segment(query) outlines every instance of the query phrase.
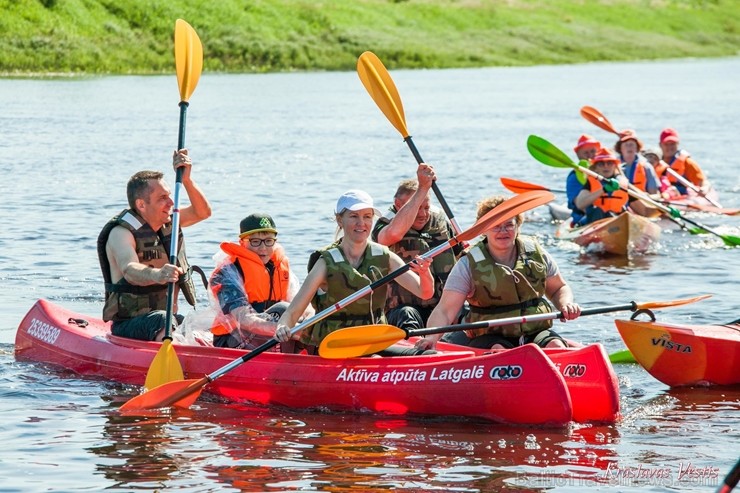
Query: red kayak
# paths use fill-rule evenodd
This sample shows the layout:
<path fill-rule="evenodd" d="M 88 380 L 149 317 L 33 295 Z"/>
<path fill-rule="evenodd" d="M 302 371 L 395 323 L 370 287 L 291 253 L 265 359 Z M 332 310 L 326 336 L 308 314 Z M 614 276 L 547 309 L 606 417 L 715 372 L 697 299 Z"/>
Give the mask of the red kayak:
<path fill-rule="evenodd" d="M 536 345 L 527 345 L 516 349 L 481 354 L 470 350 L 442 351 L 436 355 L 328 360 L 315 356 L 266 352 L 225 374 L 205 387 L 205 391 L 234 401 L 308 409 L 436 416 L 460 416 L 514 424 L 563 425 L 573 420 L 615 422 L 619 410 L 617 381 L 601 345 L 553 352 L 549 357 Z M 133 340 L 112 336 L 107 322 L 67 310 L 46 300 L 38 300 L 20 323 L 16 336 L 15 351 L 17 360 L 50 363 L 83 375 L 142 386 L 153 358 L 161 347 L 159 343 Z M 243 356 L 242 350 L 173 343 L 186 379 L 198 379 Z"/>
<path fill-rule="evenodd" d="M 683 325 L 655 322 L 624 320 L 615 320 L 616 325 L 623 340 L 639 364 L 658 380 L 672 387 L 699 385 L 727 385 L 740 384 L 740 325 Z"/>

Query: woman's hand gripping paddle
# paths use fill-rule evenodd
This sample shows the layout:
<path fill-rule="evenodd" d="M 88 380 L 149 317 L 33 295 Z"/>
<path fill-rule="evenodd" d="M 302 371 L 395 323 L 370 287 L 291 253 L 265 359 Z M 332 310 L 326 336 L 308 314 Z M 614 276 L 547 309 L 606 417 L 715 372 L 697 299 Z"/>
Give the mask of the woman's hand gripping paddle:
<path fill-rule="evenodd" d="M 197 398 L 204 386 L 278 344 L 277 339 L 272 339 L 257 348 L 247 353 L 219 369 L 199 379 L 173 381 L 154 388 L 129 400 L 119 408 L 124 412 L 134 412 L 138 410 L 161 408 L 170 406 L 189 407 Z M 473 226 L 425 253 L 422 258 L 432 258 L 452 247 L 475 238 L 491 228 L 529 210 L 554 200 L 554 195 L 545 191 L 532 191 L 515 196 L 503 202 L 479 219 Z M 411 268 L 407 264 L 378 280 L 292 328 L 290 333 L 294 335 L 305 328 L 314 324 L 359 299 L 369 294 L 379 287 L 395 279 Z"/>
<path fill-rule="evenodd" d="M 180 96 L 180 116 L 178 136 L 178 150 L 184 148 L 184 144 L 186 113 L 189 99 L 195 89 L 202 70 L 202 45 L 194 29 L 185 20 L 177 19 L 175 27 L 175 52 L 176 70 Z M 169 282 L 167 291 L 165 333 L 161 347 L 151 362 L 145 381 L 145 388 L 150 389 L 174 380 L 183 380 L 184 376 L 182 368 L 172 344 L 171 328 L 173 321 L 175 282 Z M 176 178 L 172 219 L 172 230 L 169 263 L 175 265 L 177 261 L 179 222 L 179 200 L 182 183 L 182 168 L 178 168 L 176 172 Z"/>

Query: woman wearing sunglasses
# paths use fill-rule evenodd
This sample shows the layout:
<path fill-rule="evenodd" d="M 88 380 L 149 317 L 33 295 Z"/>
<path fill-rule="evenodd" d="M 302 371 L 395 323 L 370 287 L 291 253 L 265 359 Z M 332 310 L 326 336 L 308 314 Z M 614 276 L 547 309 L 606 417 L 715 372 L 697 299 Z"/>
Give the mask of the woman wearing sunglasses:
<path fill-rule="evenodd" d="M 429 317 L 428 325 L 433 327 L 449 325 L 456 322 L 466 300 L 471 308 L 464 322 L 474 322 L 552 312 L 553 308 L 550 302 L 569 320 L 579 317 L 581 309 L 574 301 L 572 291 L 563 278 L 555 261 L 538 243 L 534 237 L 520 235 L 520 229 L 523 219 L 520 215 L 487 231 L 479 242 L 470 246 L 454 266 L 447 280 L 439 303 Z M 552 321 L 543 321 L 493 327 L 466 331 L 468 345 L 479 348 L 510 348 L 534 342 L 542 347 L 567 347 L 567 343 L 551 329 Z M 481 218 L 504 201 L 504 197 L 494 196 L 479 202 L 477 210 L 477 218 Z M 428 336 L 417 343 L 417 348 L 433 349 L 442 334 Z"/>
<path fill-rule="evenodd" d="M 277 242 L 277 229 L 271 216 L 263 213 L 254 213 L 241 220 L 239 243 L 223 242 L 221 248 L 227 257 L 216 267 L 210 281 L 210 289 L 217 303 L 219 313 L 211 329 L 214 346 L 248 349 L 255 349 L 274 335 L 277 321 L 299 288 L 298 279 L 292 272 L 283 249 Z M 303 316 L 309 316 L 314 313 L 309 309 Z"/>

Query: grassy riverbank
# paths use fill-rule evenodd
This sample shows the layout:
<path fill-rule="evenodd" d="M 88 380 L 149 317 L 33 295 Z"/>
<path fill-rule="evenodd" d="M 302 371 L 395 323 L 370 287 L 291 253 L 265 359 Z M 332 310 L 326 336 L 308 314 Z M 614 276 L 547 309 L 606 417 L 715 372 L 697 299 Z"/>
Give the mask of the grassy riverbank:
<path fill-rule="evenodd" d="M 243 72 L 295 70 L 352 70 L 361 51 L 374 50 L 389 67 L 458 67 L 571 63 L 605 60 L 629 60 L 686 57 L 714 57 L 740 54 L 740 2 L 729 0 L 319 0 L 0 0 L 0 75 L 59 73 L 157 73 L 173 71 L 172 39 L 175 19 L 184 18 L 196 29 L 204 45 L 205 71 Z"/>

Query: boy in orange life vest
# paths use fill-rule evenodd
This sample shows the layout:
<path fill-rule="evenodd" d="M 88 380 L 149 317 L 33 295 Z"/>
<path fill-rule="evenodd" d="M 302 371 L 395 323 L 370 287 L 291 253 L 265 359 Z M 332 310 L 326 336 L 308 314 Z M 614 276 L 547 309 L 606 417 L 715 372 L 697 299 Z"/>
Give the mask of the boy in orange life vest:
<path fill-rule="evenodd" d="M 704 187 L 707 185 L 705 175 L 697 163 L 690 157 L 689 153 L 684 150 L 679 150 L 679 137 L 675 129 L 671 128 L 665 128 L 660 135 L 660 145 L 662 152 L 662 160 L 676 172 L 698 187 Z M 669 181 L 678 189 L 681 194 L 686 194 L 687 190 L 675 177 L 669 176 Z"/>
<path fill-rule="evenodd" d="M 628 183 L 627 179 L 619 172 L 619 159 L 612 151 L 603 148 L 598 151 L 589 168 L 607 179 L 602 182 L 590 177 L 576 198 L 575 203 L 579 209 L 583 210 L 587 213 L 578 225 L 581 226 L 612 215 L 617 215 L 625 210 L 630 196 L 619 185 L 626 187 Z"/>
<path fill-rule="evenodd" d="M 212 329 L 214 346 L 248 349 L 253 349 L 267 341 L 274 335 L 277 321 L 299 288 L 297 277 L 291 270 L 283 249 L 277 242 L 277 229 L 272 217 L 263 213 L 255 213 L 244 218 L 240 224 L 239 243 L 223 242 L 220 248 L 228 257 L 215 268 L 209 286 L 218 303 L 221 313 L 217 316 Z"/>

